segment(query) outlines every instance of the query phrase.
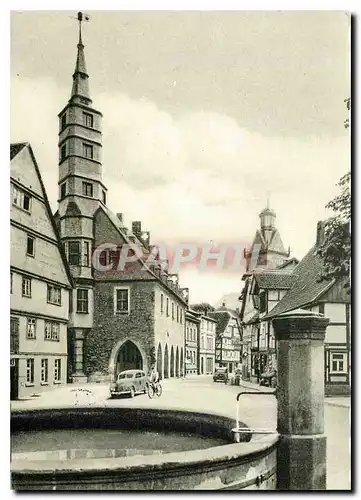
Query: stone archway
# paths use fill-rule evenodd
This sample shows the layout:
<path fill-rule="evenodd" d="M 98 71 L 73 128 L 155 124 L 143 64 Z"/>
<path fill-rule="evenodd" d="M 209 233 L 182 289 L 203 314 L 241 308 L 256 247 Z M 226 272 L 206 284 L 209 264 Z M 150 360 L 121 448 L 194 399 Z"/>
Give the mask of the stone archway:
<path fill-rule="evenodd" d="M 169 359 L 168 350 L 168 346 L 166 343 L 165 347 L 164 356 L 164 378 L 169 378 Z"/>
<path fill-rule="evenodd" d="M 174 377 L 174 351 L 173 344 L 171 348 L 170 365 L 170 377 Z"/>
<path fill-rule="evenodd" d="M 111 354 L 109 364 L 109 374 L 113 377 L 115 377 L 122 371 L 130 369 L 140 369 L 146 371 L 148 370 L 146 356 L 143 350 L 137 342 L 128 338 L 119 341 L 113 348 Z"/>
<path fill-rule="evenodd" d="M 157 354 L 157 371 L 161 379 L 163 378 L 163 367 L 162 350 L 160 342 L 158 345 Z"/>
<path fill-rule="evenodd" d="M 184 375 L 184 363 L 183 350 L 183 346 L 180 351 L 180 376 L 183 377 Z"/>
<path fill-rule="evenodd" d="M 179 377 L 179 350 L 177 345 L 176 349 L 175 368 L 175 373 L 176 377 Z"/>

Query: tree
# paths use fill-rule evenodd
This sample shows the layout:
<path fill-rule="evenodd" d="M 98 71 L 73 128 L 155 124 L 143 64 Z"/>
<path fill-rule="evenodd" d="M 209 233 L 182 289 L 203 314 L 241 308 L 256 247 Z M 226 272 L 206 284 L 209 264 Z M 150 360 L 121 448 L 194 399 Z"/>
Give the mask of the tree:
<path fill-rule="evenodd" d="M 198 312 L 202 312 L 202 313 L 206 314 L 211 311 L 213 311 L 216 309 L 208 303 L 204 302 L 201 303 L 195 304 L 194 304 L 190 306 L 191 309 Z"/>
<path fill-rule="evenodd" d="M 351 194 L 350 186 L 351 180 L 351 172 L 349 172 L 340 179 L 338 185 L 341 189 L 341 193 L 328 203 L 325 207 L 334 211 L 336 215 L 326 220 L 324 230 L 324 238 L 317 252 L 323 261 L 324 267 L 321 280 L 338 279 L 347 279 L 347 286 L 349 289 L 349 282 L 351 262 Z"/>
<path fill-rule="evenodd" d="M 334 211 L 336 215 L 330 218 L 325 222 L 324 231 L 324 238 L 316 253 L 322 258 L 324 266 L 321 278 L 321 280 L 340 279 L 344 280 L 346 288 L 350 291 L 351 250 L 351 172 L 347 172 L 340 180 L 337 185 L 341 188 L 341 193 L 328 203 L 325 207 Z M 348 112 L 351 110 L 351 98 L 344 99 Z M 344 122 L 344 126 L 347 130 L 350 126 L 349 116 Z"/>

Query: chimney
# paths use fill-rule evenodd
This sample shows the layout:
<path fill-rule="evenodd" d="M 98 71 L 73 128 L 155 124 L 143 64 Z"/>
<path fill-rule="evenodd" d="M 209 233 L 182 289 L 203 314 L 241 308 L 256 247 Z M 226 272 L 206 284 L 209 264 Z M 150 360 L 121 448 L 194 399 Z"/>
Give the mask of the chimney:
<path fill-rule="evenodd" d="M 141 221 L 133 221 L 132 224 L 132 231 L 136 236 L 140 236 L 141 234 Z"/>
<path fill-rule="evenodd" d="M 116 215 L 120 222 L 123 224 L 123 214 L 121 213 L 117 213 Z"/>
<path fill-rule="evenodd" d="M 321 246 L 324 240 L 325 236 L 325 222 L 323 221 L 319 221 L 317 224 L 317 230 L 316 245 L 317 247 Z"/>

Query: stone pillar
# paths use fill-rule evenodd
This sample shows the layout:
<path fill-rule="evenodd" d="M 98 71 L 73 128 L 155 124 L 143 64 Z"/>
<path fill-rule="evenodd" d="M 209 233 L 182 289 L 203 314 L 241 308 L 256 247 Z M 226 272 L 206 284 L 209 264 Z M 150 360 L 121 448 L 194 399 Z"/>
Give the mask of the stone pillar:
<path fill-rule="evenodd" d="M 83 329 L 74 329 L 74 357 L 75 371 L 73 375 L 72 374 L 72 379 L 73 383 L 80 383 L 87 382 L 87 378 L 84 373 L 83 357 L 84 343 L 84 333 Z"/>
<path fill-rule="evenodd" d="M 324 343 L 325 333 L 329 320 L 317 313 L 299 309 L 279 316 L 273 320 L 277 344 L 278 376 L 277 398 L 278 405 L 277 430 L 281 436 L 278 449 L 277 462 L 277 490 L 326 490 L 326 438 L 324 434 Z"/>

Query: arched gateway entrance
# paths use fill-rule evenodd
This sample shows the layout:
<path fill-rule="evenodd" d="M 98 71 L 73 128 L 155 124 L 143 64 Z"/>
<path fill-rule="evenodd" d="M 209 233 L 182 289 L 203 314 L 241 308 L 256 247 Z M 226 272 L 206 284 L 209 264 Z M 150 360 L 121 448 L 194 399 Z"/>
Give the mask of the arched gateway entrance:
<path fill-rule="evenodd" d="M 133 341 L 129 340 L 119 341 L 114 347 L 112 351 L 110 359 L 109 368 L 110 373 L 116 376 L 121 372 L 125 370 L 134 369 L 139 369 L 143 370 L 147 368 L 144 362 L 145 357 L 141 350 Z"/>

